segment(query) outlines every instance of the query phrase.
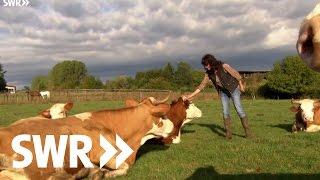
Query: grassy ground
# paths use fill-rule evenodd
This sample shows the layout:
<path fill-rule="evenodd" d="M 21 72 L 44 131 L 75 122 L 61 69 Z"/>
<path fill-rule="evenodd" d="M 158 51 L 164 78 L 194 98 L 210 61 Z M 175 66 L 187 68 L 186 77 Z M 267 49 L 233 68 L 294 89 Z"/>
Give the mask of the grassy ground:
<path fill-rule="evenodd" d="M 219 101 L 200 101 L 195 103 L 203 111 L 203 117 L 184 127 L 182 137 L 182 143 L 175 145 L 165 146 L 146 144 L 141 149 L 136 163 L 125 177 L 120 177 L 119 179 L 200 179 L 222 178 L 253 179 L 258 178 L 271 179 L 299 179 L 302 177 L 319 178 L 320 168 L 320 133 L 303 133 L 293 134 L 290 132 L 294 116 L 294 114 L 289 111 L 290 101 L 255 100 L 255 101 L 246 100 L 242 102 L 249 117 L 250 124 L 256 136 L 254 140 L 248 140 L 243 137 L 244 133 L 240 121 L 233 110 L 232 112 L 233 124 L 233 140 L 227 141 L 223 136 L 223 127 L 221 111 L 221 106 Z M 37 105 L 4 105 L 0 106 L 0 125 L 4 126 L 20 118 L 33 116 L 41 110 L 50 106 L 47 104 Z M 76 104 L 70 114 L 74 114 L 88 110 L 95 110 L 105 108 L 119 107 L 122 106 L 122 102 L 86 102 Z"/>

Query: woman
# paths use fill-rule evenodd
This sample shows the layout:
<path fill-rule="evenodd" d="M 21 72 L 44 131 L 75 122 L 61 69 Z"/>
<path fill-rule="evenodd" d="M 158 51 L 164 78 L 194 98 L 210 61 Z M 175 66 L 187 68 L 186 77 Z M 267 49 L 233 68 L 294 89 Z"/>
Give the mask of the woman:
<path fill-rule="evenodd" d="M 191 99 L 203 90 L 210 81 L 212 81 L 216 89 L 219 94 L 222 104 L 223 108 L 223 112 L 224 124 L 226 132 L 226 139 L 232 139 L 231 121 L 229 105 L 230 98 L 231 98 L 238 114 L 240 118 L 247 138 L 251 138 L 252 134 L 249 128 L 248 121 L 247 117 L 242 107 L 240 98 L 241 92 L 244 92 L 244 87 L 241 80 L 241 75 L 237 71 L 227 64 L 217 60 L 214 56 L 210 54 L 206 54 L 202 59 L 202 64 L 205 68 L 206 72 L 205 76 L 203 80 L 196 90 L 191 94 L 183 98 Z"/>

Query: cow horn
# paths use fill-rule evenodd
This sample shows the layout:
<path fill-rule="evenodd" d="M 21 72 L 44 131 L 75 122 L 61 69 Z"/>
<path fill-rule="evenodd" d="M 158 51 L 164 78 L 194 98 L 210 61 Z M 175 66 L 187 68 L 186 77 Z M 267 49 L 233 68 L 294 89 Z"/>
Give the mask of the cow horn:
<path fill-rule="evenodd" d="M 171 90 L 168 95 L 168 96 L 161 100 L 156 100 L 155 98 L 151 97 L 149 98 L 152 103 L 152 104 L 156 105 L 167 102 L 169 99 L 171 95 Z"/>
<path fill-rule="evenodd" d="M 300 100 L 295 100 L 293 99 L 291 100 L 292 104 L 301 104 Z"/>

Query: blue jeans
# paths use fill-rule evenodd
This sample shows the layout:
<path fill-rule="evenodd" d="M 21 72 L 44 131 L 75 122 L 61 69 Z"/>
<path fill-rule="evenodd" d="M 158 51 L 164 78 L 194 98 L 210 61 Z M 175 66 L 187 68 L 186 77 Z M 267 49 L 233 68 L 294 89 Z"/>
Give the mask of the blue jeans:
<path fill-rule="evenodd" d="M 229 102 L 231 97 L 236 110 L 240 118 L 242 118 L 246 116 L 246 115 L 242 107 L 240 98 L 241 92 L 239 88 L 239 87 L 235 89 L 233 93 L 229 94 L 226 93 L 222 91 L 220 92 L 220 96 L 223 108 L 223 117 L 225 118 L 229 118 L 230 116 L 230 106 L 229 108 L 230 103 Z"/>

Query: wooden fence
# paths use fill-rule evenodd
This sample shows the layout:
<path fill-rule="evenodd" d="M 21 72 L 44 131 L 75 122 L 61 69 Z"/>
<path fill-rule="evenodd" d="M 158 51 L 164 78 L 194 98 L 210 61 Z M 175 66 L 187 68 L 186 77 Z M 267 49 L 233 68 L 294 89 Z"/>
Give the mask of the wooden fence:
<path fill-rule="evenodd" d="M 115 90 L 109 91 L 111 90 L 97 89 L 81 89 L 77 90 L 60 90 L 50 91 L 50 99 L 44 99 L 40 96 L 41 97 L 32 97 L 24 92 L 19 92 L 15 94 L 4 93 L 0 94 L 0 104 L 15 104 L 38 103 L 52 103 L 72 101 L 72 102 L 87 101 L 124 101 L 125 99 L 132 98 L 140 100 L 146 97 L 151 97 L 149 96 L 155 97 L 159 99 L 164 98 L 168 95 L 169 91 L 165 90 L 148 90 L 144 89 L 134 90 Z M 200 93 L 195 100 L 202 100 L 217 99 L 217 93 Z M 181 96 L 183 94 L 180 92 L 171 92 L 170 100 L 175 99 Z"/>

